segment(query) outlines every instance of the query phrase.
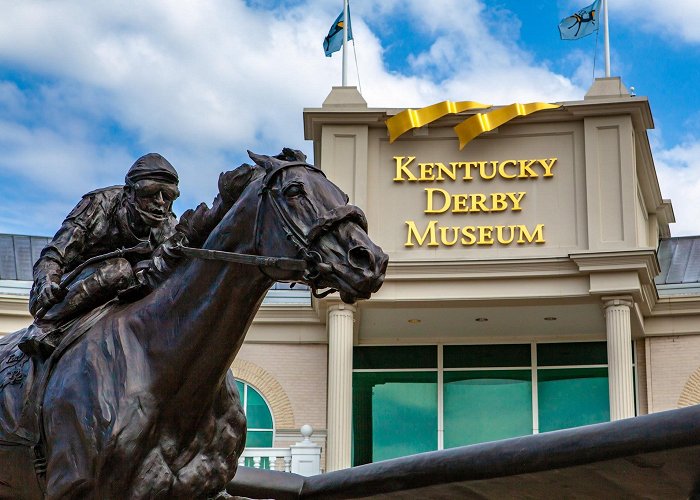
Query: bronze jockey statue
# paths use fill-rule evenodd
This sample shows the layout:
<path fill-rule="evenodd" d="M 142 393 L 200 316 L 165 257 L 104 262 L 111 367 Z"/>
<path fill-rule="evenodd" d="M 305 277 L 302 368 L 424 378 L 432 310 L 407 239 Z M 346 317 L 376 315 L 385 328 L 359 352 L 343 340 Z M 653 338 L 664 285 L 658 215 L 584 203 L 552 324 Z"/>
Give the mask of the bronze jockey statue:
<path fill-rule="evenodd" d="M 137 286 L 137 264 L 148 260 L 157 246 L 173 235 L 177 221 L 172 209 L 172 203 L 179 196 L 177 172 L 165 158 L 155 153 L 149 153 L 138 159 L 126 174 L 124 186 L 114 186 L 96 190 L 86 194 L 66 218 L 52 240 L 43 250 L 33 269 L 34 281 L 30 295 L 29 308 L 35 319 L 35 328 L 30 328 L 25 338 L 19 345 L 25 353 L 45 359 L 60 341 L 59 326 L 107 302 L 128 289 Z M 81 266 L 88 260 L 124 248 L 137 247 L 141 250 L 86 265 L 71 282 L 60 287 L 62 277 Z"/>

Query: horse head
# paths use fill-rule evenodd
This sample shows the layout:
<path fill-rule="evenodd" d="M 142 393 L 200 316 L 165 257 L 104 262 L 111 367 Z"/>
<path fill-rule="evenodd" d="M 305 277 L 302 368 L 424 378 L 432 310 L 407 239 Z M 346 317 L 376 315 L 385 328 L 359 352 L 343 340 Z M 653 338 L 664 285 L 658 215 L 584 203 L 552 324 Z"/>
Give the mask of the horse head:
<path fill-rule="evenodd" d="M 257 202 L 254 253 L 267 256 L 284 256 L 304 259 L 308 265 L 307 271 L 264 270 L 270 278 L 277 281 L 300 282 L 309 285 L 316 297 L 319 289 L 328 288 L 338 290 L 344 303 L 352 303 L 359 299 L 366 299 L 382 285 L 389 257 L 368 237 L 366 216 L 358 207 L 348 204 L 348 196 L 329 180 L 320 169 L 307 163 L 303 153 L 285 148 L 282 154 L 275 157 L 248 153 L 259 168 L 251 183 L 256 188 Z"/>

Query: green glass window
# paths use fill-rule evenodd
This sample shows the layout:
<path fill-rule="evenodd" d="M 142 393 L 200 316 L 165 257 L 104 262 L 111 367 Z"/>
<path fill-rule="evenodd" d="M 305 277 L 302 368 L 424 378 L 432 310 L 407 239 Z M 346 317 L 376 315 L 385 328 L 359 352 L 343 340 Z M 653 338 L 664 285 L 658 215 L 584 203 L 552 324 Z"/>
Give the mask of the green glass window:
<path fill-rule="evenodd" d="M 355 347 L 353 351 L 353 369 L 422 369 L 437 368 L 437 346 L 403 346 L 399 347 L 389 346 L 365 347 Z"/>
<path fill-rule="evenodd" d="M 605 342 L 562 342 L 485 345 L 361 346 L 354 348 L 353 399 L 353 466 L 432 450 L 473 444 L 609 421 L 607 346 Z M 442 434 L 438 434 L 437 423 L 442 423 Z"/>
<path fill-rule="evenodd" d="M 538 370 L 538 393 L 539 427 L 540 432 L 550 431 L 609 421 L 609 404 L 608 373 L 607 368 L 572 368 L 570 369 L 544 369 Z"/>
<path fill-rule="evenodd" d="M 607 346 L 606 342 L 575 342 L 573 343 L 545 343 L 537 345 L 537 360 L 538 366 L 556 366 L 579 365 L 607 365 Z"/>
<path fill-rule="evenodd" d="M 483 371 L 444 372 L 444 446 L 447 448 L 532 434 L 532 387 L 530 370 L 490 370 Z"/>
<path fill-rule="evenodd" d="M 274 428 L 271 410 L 266 402 L 258 391 L 248 384 L 240 380 L 236 380 L 236 384 L 238 389 L 244 411 L 247 418 L 247 430 L 246 447 L 272 447 L 274 436 Z"/>
<path fill-rule="evenodd" d="M 437 372 L 355 372 L 353 376 L 353 444 L 353 465 L 360 465 L 437 449 Z"/>
<path fill-rule="evenodd" d="M 466 368 L 489 367 L 529 367 L 531 364 L 531 348 L 529 344 L 507 344 L 505 345 L 450 345 L 444 346 L 443 356 L 445 368 Z"/>

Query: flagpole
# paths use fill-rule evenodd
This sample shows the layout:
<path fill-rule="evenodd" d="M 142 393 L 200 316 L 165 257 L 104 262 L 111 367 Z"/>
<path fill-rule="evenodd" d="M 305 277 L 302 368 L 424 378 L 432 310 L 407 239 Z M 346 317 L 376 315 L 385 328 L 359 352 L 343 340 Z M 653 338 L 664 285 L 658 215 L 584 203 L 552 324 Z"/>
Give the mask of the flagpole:
<path fill-rule="evenodd" d="M 604 42 L 605 64 L 605 77 L 609 79 L 611 75 L 610 66 L 610 55 L 609 36 L 608 13 L 608 0 L 603 0 L 604 8 Z"/>
<path fill-rule="evenodd" d="M 342 85 L 343 87 L 347 86 L 347 72 L 348 62 L 347 55 L 348 33 L 348 0 L 344 0 L 343 28 L 343 42 L 342 65 Z"/>

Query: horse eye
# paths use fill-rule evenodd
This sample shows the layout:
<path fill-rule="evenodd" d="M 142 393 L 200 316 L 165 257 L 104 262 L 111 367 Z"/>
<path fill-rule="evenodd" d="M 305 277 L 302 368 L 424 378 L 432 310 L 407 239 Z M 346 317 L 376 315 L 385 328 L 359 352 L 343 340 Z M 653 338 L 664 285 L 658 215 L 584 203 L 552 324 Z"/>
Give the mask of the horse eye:
<path fill-rule="evenodd" d="M 296 197 L 303 194 L 304 192 L 303 186 L 299 183 L 294 183 L 284 188 L 284 196 L 291 198 Z"/>

